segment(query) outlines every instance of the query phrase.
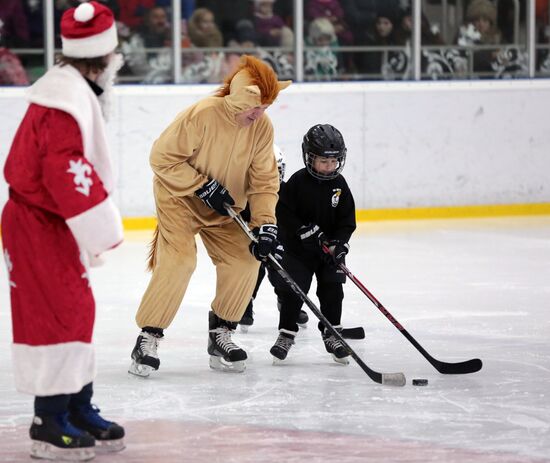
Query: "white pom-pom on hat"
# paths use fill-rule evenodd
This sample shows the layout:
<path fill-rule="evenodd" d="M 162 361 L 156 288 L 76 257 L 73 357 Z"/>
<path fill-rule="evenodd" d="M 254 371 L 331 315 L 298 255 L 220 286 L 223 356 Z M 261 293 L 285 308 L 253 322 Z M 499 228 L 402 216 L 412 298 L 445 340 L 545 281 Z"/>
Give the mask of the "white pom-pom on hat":
<path fill-rule="evenodd" d="M 82 3 L 75 9 L 74 14 L 74 20 L 81 22 L 86 22 L 90 20 L 94 17 L 95 10 L 94 6 L 90 3 Z"/>

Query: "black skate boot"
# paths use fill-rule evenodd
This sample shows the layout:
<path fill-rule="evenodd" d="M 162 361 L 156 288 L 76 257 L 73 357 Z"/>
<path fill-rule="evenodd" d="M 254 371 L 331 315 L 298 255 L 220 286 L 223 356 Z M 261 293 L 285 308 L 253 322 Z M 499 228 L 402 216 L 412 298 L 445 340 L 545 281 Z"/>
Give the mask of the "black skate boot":
<path fill-rule="evenodd" d="M 295 340 L 296 333 L 285 329 L 281 329 L 279 333 L 278 337 L 275 343 L 270 350 L 270 352 L 273 356 L 273 364 L 277 364 L 281 362 L 286 359 L 288 353 L 291 347 L 295 343 L 294 338 Z"/>
<path fill-rule="evenodd" d="M 250 326 L 252 326 L 254 322 L 253 303 L 253 299 L 251 299 L 239 323 L 241 331 L 244 333 L 247 333 Z"/>
<path fill-rule="evenodd" d="M 303 328 L 307 327 L 307 323 L 309 320 L 308 314 L 303 310 L 300 310 L 298 317 L 297 324 L 302 328 Z"/>
<path fill-rule="evenodd" d="M 95 406 L 91 404 L 87 404 L 70 410 L 69 417 L 70 422 L 75 426 L 91 434 L 96 440 L 96 451 L 116 452 L 125 449 L 123 438 L 125 434 L 124 428 L 116 423 L 105 420 L 99 414 L 100 410 Z"/>
<path fill-rule="evenodd" d="M 341 341 L 331 334 L 325 329 L 322 336 L 326 351 L 331 354 L 334 360 L 338 363 L 346 365 L 349 364 L 349 353 Z M 335 329 L 340 332 L 343 328 L 340 326 L 334 326 Z"/>
<path fill-rule="evenodd" d="M 158 370 L 160 363 L 157 352 L 158 344 L 163 337 L 162 330 L 158 328 L 158 333 L 154 333 L 146 331 L 142 331 L 136 340 L 136 344 L 131 354 L 132 362 L 128 372 L 137 376 L 144 377 L 148 377 L 152 371 Z"/>
<path fill-rule="evenodd" d="M 208 346 L 207 350 L 210 355 L 210 367 L 216 370 L 234 372 L 242 372 L 246 369 L 245 360 L 248 358 L 246 352 L 234 343 L 230 337 L 236 327 L 237 323 L 224 320 L 215 315 L 213 311 L 209 311 L 209 331 Z"/>
<path fill-rule="evenodd" d="M 68 420 L 68 413 L 65 412 L 57 415 L 49 416 L 35 416 L 29 431 L 30 437 L 32 441 L 31 452 L 32 458 L 60 461 L 86 461 L 95 458 L 95 440 L 93 436 L 86 432 L 73 426 Z"/>

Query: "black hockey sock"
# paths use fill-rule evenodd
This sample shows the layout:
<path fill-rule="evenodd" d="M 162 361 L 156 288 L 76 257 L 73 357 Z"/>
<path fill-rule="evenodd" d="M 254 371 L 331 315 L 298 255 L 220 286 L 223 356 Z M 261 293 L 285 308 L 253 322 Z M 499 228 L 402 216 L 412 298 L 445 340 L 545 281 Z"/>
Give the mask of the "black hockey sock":
<path fill-rule="evenodd" d="M 36 416 L 52 416 L 67 412 L 71 396 L 67 394 L 59 394 L 61 395 L 45 396 L 36 396 L 34 402 L 34 412 Z"/>
<path fill-rule="evenodd" d="M 142 328 L 142 331 L 146 332 L 160 338 L 164 336 L 162 328 L 159 328 L 146 326 Z"/>
<path fill-rule="evenodd" d="M 69 409 L 73 410 L 79 407 L 90 404 L 93 394 L 93 383 L 91 382 L 84 386 L 81 391 L 77 393 L 70 396 Z"/>

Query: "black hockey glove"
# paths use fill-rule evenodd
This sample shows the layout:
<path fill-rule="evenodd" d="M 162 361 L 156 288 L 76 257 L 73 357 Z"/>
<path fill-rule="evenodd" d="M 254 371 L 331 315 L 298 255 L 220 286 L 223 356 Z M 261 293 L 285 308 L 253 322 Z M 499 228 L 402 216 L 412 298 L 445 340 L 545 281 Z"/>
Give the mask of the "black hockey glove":
<path fill-rule="evenodd" d="M 270 253 L 275 253 L 275 251 L 280 244 L 277 240 L 278 227 L 274 224 L 265 224 L 260 227 L 255 227 L 252 231 L 257 240 L 251 243 L 249 247 L 250 251 L 258 261 L 264 261 Z"/>
<path fill-rule="evenodd" d="M 323 258 L 326 263 L 333 265 L 337 267 L 345 261 L 345 257 L 349 251 L 349 244 L 346 242 L 338 240 L 331 240 L 324 245 L 328 248 L 328 253 L 325 252 Z"/>
<path fill-rule="evenodd" d="M 325 240 L 325 236 L 317 224 L 309 224 L 301 227 L 297 230 L 297 234 L 305 250 L 311 253 L 316 254 L 322 251 L 321 245 Z"/>
<path fill-rule="evenodd" d="M 235 203 L 233 199 L 225 187 L 215 180 L 212 179 L 195 191 L 195 195 L 199 198 L 209 207 L 215 210 L 220 214 L 225 216 L 229 215 L 224 205 L 227 204 L 233 206 Z"/>

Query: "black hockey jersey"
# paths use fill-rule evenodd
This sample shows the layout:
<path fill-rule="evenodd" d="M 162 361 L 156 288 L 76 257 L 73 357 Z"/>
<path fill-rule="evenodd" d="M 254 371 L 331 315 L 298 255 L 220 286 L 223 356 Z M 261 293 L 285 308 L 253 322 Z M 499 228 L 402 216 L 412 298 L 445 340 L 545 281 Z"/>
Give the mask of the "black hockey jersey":
<path fill-rule="evenodd" d="M 302 226 L 312 223 L 317 224 L 329 239 L 336 239 L 348 242 L 356 227 L 355 206 L 352 194 L 342 174 L 331 180 L 319 180 L 314 178 L 307 172 L 306 168 L 302 168 L 291 176 L 289 180 L 281 184 L 276 211 L 277 220 L 279 228 L 279 238 L 286 250 L 299 255 L 304 251 L 296 231 Z"/>

